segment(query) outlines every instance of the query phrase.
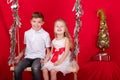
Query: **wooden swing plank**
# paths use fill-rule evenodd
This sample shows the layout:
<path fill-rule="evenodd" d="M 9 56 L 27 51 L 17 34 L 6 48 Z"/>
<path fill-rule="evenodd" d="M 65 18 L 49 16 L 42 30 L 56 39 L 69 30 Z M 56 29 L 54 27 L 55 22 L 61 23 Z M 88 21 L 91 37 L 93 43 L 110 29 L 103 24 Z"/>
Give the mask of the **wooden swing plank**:
<path fill-rule="evenodd" d="M 24 71 L 31 71 L 31 67 L 27 67 Z M 14 67 L 15 68 L 13 65 L 11 68 L 10 66 L 10 71 L 14 71 Z"/>

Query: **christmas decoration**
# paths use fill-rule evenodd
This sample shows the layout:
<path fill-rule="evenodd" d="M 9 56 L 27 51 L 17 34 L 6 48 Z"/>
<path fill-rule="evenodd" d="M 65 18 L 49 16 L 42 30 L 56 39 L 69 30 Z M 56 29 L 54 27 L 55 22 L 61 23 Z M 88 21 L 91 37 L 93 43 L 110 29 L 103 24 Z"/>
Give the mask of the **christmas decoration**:
<path fill-rule="evenodd" d="M 81 0 L 76 0 L 76 2 L 75 3 L 72 11 L 75 11 L 76 12 L 75 17 L 75 22 L 74 35 L 74 44 L 73 57 L 75 56 L 76 60 L 76 63 L 78 61 L 77 56 L 79 52 L 79 30 L 81 30 L 81 25 L 82 23 L 80 19 L 83 13 L 82 9 L 81 4 L 80 5 Z M 74 73 L 74 80 L 77 80 L 77 73 Z M 77 67 L 77 71 L 79 69 L 78 65 Z M 73 69 L 74 69 L 74 68 L 73 67 Z"/>
<path fill-rule="evenodd" d="M 81 23 L 80 17 L 81 17 L 83 13 L 82 8 L 80 2 L 82 0 L 76 0 L 75 4 L 72 11 L 76 11 L 75 18 L 75 22 L 74 35 L 74 46 L 75 44 L 74 48 L 74 52 L 73 52 L 76 56 L 79 52 L 79 40 L 78 36 L 79 34 L 79 30 L 81 30 L 81 26 L 82 22 Z"/>
<path fill-rule="evenodd" d="M 18 9 L 19 5 L 18 4 L 18 0 L 8 0 L 7 2 L 8 4 L 12 3 L 11 8 L 13 16 L 14 21 L 12 25 L 11 26 L 10 30 L 9 31 L 11 41 L 10 54 L 8 63 L 9 65 L 14 64 L 15 52 L 15 50 L 16 46 L 15 48 L 16 44 L 16 37 L 17 35 L 16 35 L 18 31 L 17 30 L 21 25 L 20 19 L 18 13 Z M 18 36 L 19 36 L 20 35 L 18 35 Z"/>
<path fill-rule="evenodd" d="M 106 21 L 106 17 L 103 11 L 103 10 L 100 9 L 99 11 L 98 9 L 97 16 L 101 15 L 100 16 L 100 27 L 98 36 L 98 40 L 97 45 L 102 51 L 103 52 L 105 52 L 105 49 L 109 47 L 110 42 L 109 41 L 109 35 L 107 26 Z"/>
<path fill-rule="evenodd" d="M 110 61 L 110 56 L 107 54 L 106 49 L 107 48 L 111 45 L 108 44 L 110 44 L 109 39 L 109 35 L 107 26 L 106 21 L 106 17 L 103 10 L 101 10 L 101 9 L 97 11 L 97 16 L 101 17 L 100 18 L 100 27 L 98 36 L 98 40 L 97 45 L 100 49 L 100 50 L 99 54 L 95 55 L 92 59 L 94 60 L 101 61 Z"/>

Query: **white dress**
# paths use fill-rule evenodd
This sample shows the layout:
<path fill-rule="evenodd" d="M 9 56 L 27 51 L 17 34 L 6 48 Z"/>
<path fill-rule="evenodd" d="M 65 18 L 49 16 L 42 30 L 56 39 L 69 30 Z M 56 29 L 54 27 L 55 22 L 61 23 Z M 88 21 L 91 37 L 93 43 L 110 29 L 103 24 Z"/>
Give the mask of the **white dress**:
<path fill-rule="evenodd" d="M 50 72 L 50 70 L 54 70 L 62 72 L 64 75 L 71 72 L 70 67 L 71 69 L 70 55 L 71 52 L 69 50 L 69 53 L 65 60 L 60 64 L 56 66 L 52 65 L 55 63 L 51 61 L 54 54 L 51 55 L 51 59 L 46 63 L 44 65 L 42 69 L 45 68 L 47 68 Z M 55 49 L 55 51 L 59 51 L 59 49 L 64 48 L 65 48 L 65 38 L 64 38 L 60 40 L 58 40 L 54 39 L 52 42 L 53 45 Z M 58 61 L 64 53 L 64 50 L 62 53 L 58 55 Z"/>

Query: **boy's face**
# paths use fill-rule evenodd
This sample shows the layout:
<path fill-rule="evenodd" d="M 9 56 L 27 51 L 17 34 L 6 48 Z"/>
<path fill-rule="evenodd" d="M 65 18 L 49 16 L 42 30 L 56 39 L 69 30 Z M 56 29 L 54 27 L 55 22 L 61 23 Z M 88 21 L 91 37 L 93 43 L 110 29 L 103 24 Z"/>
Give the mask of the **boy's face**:
<path fill-rule="evenodd" d="M 44 23 L 45 22 L 41 19 L 43 18 L 32 18 L 31 21 L 32 28 L 37 31 L 41 29 L 41 27 Z"/>

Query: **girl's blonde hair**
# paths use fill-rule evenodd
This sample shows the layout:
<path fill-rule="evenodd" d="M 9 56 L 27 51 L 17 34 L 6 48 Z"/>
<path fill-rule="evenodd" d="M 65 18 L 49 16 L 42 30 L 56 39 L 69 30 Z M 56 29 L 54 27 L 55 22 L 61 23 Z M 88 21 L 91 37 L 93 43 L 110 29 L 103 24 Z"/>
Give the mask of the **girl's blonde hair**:
<path fill-rule="evenodd" d="M 71 50 L 73 48 L 72 39 L 69 33 L 66 21 L 64 19 L 60 18 L 56 20 L 54 24 L 55 27 L 56 22 L 58 22 L 59 21 L 64 23 L 65 24 L 64 28 L 65 27 L 64 37 L 67 37 L 69 39 L 70 45 Z M 56 33 L 55 36 L 56 38 Z"/>

